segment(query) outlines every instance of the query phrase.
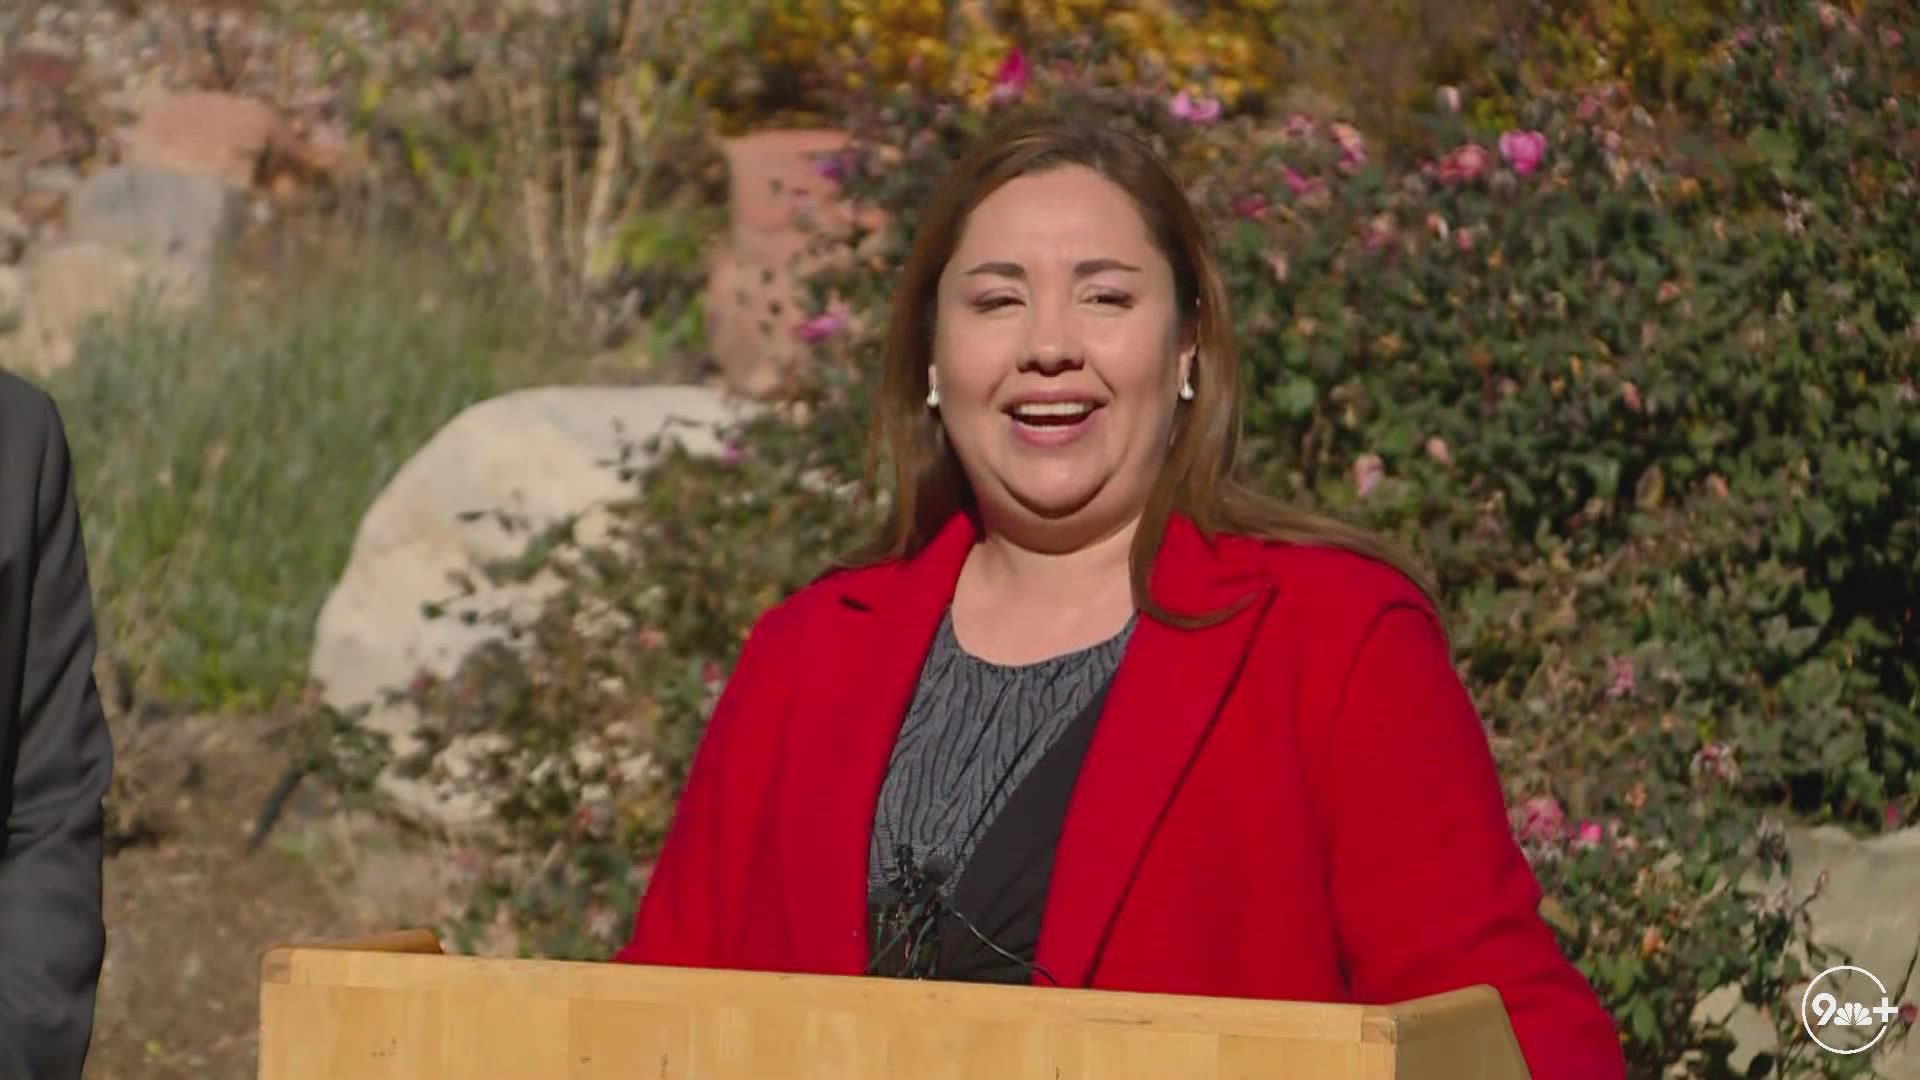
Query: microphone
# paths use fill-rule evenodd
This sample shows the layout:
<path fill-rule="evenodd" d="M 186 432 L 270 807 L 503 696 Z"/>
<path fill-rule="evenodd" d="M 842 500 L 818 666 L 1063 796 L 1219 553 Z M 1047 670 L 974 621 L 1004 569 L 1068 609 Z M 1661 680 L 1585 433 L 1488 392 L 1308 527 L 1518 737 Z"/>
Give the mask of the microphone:
<path fill-rule="evenodd" d="M 954 869 L 953 859 L 943 854 L 936 853 L 928 856 L 920 868 L 928 884 L 935 889 L 945 884 L 952 874 Z"/>

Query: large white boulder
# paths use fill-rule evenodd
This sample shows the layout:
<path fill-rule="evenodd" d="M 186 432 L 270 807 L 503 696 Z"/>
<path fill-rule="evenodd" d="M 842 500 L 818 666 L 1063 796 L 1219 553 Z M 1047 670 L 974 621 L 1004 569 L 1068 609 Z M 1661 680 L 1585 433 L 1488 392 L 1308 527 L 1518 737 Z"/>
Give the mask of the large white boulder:
<path fill-rule="evenodd" d="M 1857 838 L 1839 827 L 1791 828 L 1786 832 L 1793 863 L 1791 894 L 1798 899 L 1820 890 L 1808 909 L 1817 943 L 1842 951 L 1848 962 L 1870 972 L 1884 983 L 1894 1004 L 1920 1001 L 1920 971 L 1903 987 L 1920 944 L 1920 826 L 1868 838 Z M 1732 1064 L 1743 1069 L 1759 1051 L 1779 1052 L 1770 1022 L 1758 1012 L 1740 1002 L 1738 987 L 1726 986 L 1707 996 L 1696 1011 L 1696 1017 L 1727 1017 L 1737 1048 Z M 1920 1038 L 1897 1044 L 1876 1063 L 1882 1080 L 1920 1080 Z M 1904 1026 L 1896 1018 L 1885 1038 L 1896 1041 Z M 1839 989 L 1860 989 L 1857 979 Z M 1798 1024 L 1798 1002 L 1792 1003 L 1796 1014 L 1788 1019 Z M 1805 1032 L 1796 1028 L 1796 1037 L 1805 1040 Z"/>
<path fill-rule="evenodd" d="M 636 446 L 626 466 L 643 469 L 652 463 L 640 446 L 651 436 L 663 433 L 693 453 L 718 453 L 723 427 L 743 418 L 743 407 L 716 391 L 698 387 L 553 387 L 516 392 L 471 407 L 449 422 L 399 470 L 362 519 L 347 567 L 319 614 L 309 672 L 324 702 L 342 710 L 371 706 L 363 722 L 405 755 L 416 747 L 417 718 L 408 706 L 383 704 L 388 691 L 404 688 L 420 671 L 449 676 L 474 648 L 500 631 L 482 620 L 470 625 L 458 615 L 507 609 L 531 613 L 553 588 L 551 577 L 490 587 L 481 567 L 521 555 L 541 530 L 636 492 L 615 466 L 624 443 Z M 459 828 L 486 820 L 486 806 L 455 786 L 405 778 L 390 769 L 379 786 L 401 813 L 430 827 Z M 463 774 L 471 746 L 455 745 L 438 761 L 455 778 Z M 464 599 L 458 579 L 464 575 L 480 590 Z M 428 605 L 446 605 L 445 615 L 428 618 Z"/>

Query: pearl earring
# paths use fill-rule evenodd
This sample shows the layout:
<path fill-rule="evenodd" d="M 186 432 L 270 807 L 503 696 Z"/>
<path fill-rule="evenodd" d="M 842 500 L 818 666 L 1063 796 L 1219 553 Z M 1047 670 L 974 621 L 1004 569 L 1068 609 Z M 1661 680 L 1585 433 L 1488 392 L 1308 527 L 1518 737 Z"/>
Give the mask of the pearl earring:
<path fill-rule="evenodd" d="M 1192 401 L 1196 395 L 1190 379 L 1184 379 L 1178 394 L 1181 400 Z"/>
<path fill-rule="evenodd" d="M 937 386 L 931 387 L 930 388 L 926 397 L 926 404 L 929 409 L 938 409 L 940 402 Z"/>

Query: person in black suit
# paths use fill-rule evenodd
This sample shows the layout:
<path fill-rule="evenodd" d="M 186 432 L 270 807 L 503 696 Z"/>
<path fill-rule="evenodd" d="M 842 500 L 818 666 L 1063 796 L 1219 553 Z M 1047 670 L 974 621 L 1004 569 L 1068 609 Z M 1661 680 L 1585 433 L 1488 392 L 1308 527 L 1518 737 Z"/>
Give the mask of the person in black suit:
<path fill-rule="evenodd" d="M 92 1035 L 96 992 L 104 955 L 102 896 L 104 801 L 114 761 L 110 735 L 92 671 L 96 645 L 91 592 L 66 434 L 59 412 L 48 395 L 21 379 L 0 370 L 0 826 L 0 1076 L 10 1080 L 78 1080 Z"/>

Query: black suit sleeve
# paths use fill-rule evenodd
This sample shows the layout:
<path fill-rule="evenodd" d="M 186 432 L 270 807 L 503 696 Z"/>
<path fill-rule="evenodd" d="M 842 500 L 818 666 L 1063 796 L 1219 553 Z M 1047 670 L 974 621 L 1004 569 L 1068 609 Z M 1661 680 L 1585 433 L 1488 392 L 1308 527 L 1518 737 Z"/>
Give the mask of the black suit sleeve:
<path fill-rule="evenodd" d="M 102 906 L 103 805 L 112 767 L 111 741 L 92 673 L 95 637 L 88 572 L 64 427 L 50 399 L 38 398 L 43 416 L 26 418 L 41 433 L 38 473 L 24 488 L 34 493 L 32 534 L 26 562 L 27 617 L 12 795 L 0 857 L 0 1075 L 11 1080 L 78 1080 L 91 1036 L 96 990 L 104 953 Z M 3 465 L 7 468 L 32 468 L 31 454 Z"/>

